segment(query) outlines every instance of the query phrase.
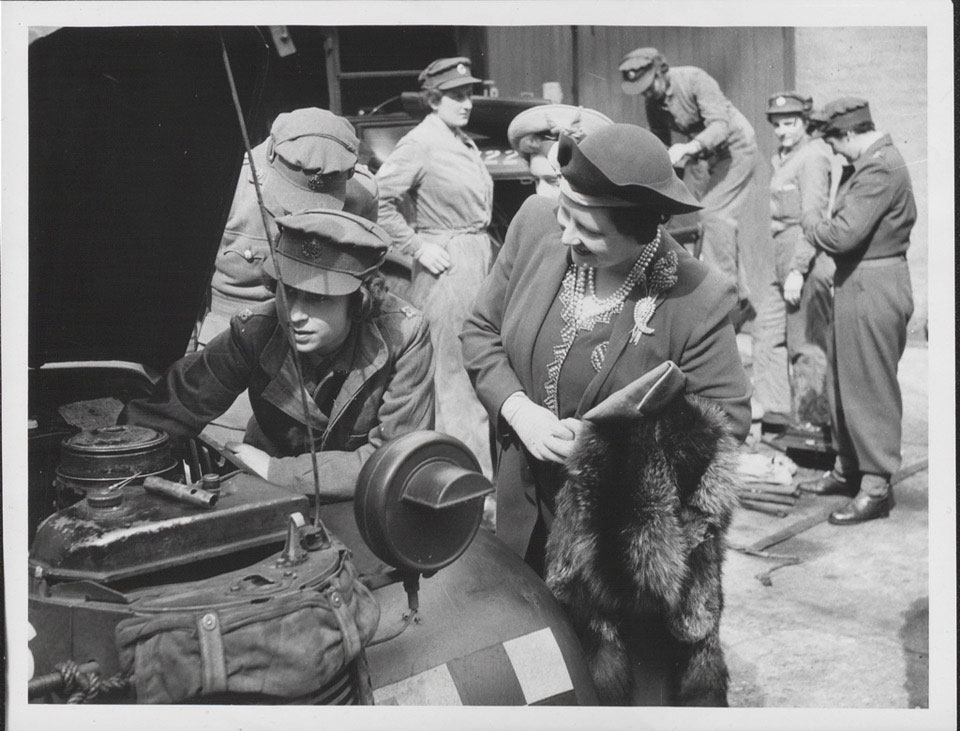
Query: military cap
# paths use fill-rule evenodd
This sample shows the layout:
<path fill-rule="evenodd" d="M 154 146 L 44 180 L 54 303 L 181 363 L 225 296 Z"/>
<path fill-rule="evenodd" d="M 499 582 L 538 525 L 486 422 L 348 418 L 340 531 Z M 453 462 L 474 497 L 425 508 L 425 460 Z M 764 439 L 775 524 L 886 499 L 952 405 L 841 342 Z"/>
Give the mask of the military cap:
<path fill-rule="evenodd" d="M 272 126 L 266 149 L 267 169 L 264 182 L 286 210 L 293 211 L 322 207 L 342 209 L 348 175 L 335 175 L 339 173 L 350 173 L 357 163 L 359 142 L 351 123 L 327 110 L 316 108 L 304 108 L 278 115 Z"/>
<path fill-rule="evenodd" d="M 280 233 L 276 249 L 276 263 L 272 256 L 264 260 L 263 269 L 266 274 L 276 280 L 282 279 L 284 284 L 310 293 L 334 296 L 350 294 L 360 287 L 362 277 L 378 268 L 386 256 L 390 239 L 386 231 L 377 224 L 354 214 L 327 209 L 313 209 L 281 217 L 276 220 Z M 281 268 L 278 276 L 277 265 Z"/>
<path fill-rule="evenodd" d="M 665 146 L 652 132 L 637 126 L 628 124 L 611 124 L 597 130 L 579 142 L 567 135 L 561 135 L 558 150 L 558 160 L 564 179 L 561 183 L 561 193 L 581 205 L 603 207 L 648 207 L 667 214 L 677 214 L 699 210 L 701 206 L 675 173 Z"/>
<path fill-rule="evenodd" d="M 584 137 L 599 128 L 614 123 L 606 115 L 591 109 L 562 104 L 549 104 L 532 107 L 517 114 L 510 123 L 507 132 L 509 143 L 513 149 L 525 154 L 546 154 L 562 133 L 577 137 Z"/>
<path fill-rule="evenodd" d="M 646 47 L 633 50 L 624 56 L 619 66 L 623 81 L 621 87 L 624 92 L 630 95 L 637 95 L 646 90 L 651 84 L 657 71 L 667 69 L 667 64 L 664 58 L 657 49 L 650 47 Z"/>
<path fill-rule="evenodd" d="M 767 118 L 777 115 L 798 115 L 807 117 L 812 110 L 813 102 L 811 97 L 800 93 L 796 91 L 782 91 L 770 96 L 768 102 L 768 107 L 766 112 Z"/>
<path fill-rule="evenodd" d="M 441 58 L 434 61 L 417 77 L 423 90 L 436 89 L 441 91 L 476 83 L 481 83 L 481 80 L 471 76 L 471 61 L 465 57 Z"/>
<path fill-rule="evenodd" d="M 832 101 L 825 105 L 822 112 L 825 122 L 821 132 L 825 135 L 839 135 L 851 130 L 858 125 L 865 122 L 872 122 L 872 118 L 867 100 L 857 97 L 847 96 Z"/>

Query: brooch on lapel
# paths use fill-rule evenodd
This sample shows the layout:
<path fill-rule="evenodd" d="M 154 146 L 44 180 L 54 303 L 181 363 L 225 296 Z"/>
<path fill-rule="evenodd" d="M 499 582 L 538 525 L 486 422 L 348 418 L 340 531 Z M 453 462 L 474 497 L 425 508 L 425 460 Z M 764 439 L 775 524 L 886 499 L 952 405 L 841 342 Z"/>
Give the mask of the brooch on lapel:
<path fill-rule="evenodd" d="M 656 259 L 652 266 L 646 289 L 646 294 L 637 301 L 633 311 L 634 323 L 629 341 L 634 345 L 638 344 L 643 335 L 651 335 L 656 331 L 648 324 L 659 305 L 664 299 L 663 295 L 677 283 L 677 256 L 676 252 L 669 252 Z"/>

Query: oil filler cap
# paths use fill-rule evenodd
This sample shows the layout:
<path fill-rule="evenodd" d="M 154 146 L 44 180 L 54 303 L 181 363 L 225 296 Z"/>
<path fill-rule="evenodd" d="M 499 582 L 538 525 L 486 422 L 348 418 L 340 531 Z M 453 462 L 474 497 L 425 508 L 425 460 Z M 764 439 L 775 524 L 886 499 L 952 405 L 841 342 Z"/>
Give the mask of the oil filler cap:
<path fill-rule="evenodd" d="M 493 485 L 482 474 L 476 458 L 462 442 L 451 436 L 433 431 L 419 431 L 402 436 L 383 445 L 368 459 L 359 475 L 354 502 L 355 516 L 362 537 L 374 553 L 387 564 L 400 569 L 429 574 L 451 563 L 463 553 L 473 540 L 482 520 L 484 496 L 493 492 Z"/>

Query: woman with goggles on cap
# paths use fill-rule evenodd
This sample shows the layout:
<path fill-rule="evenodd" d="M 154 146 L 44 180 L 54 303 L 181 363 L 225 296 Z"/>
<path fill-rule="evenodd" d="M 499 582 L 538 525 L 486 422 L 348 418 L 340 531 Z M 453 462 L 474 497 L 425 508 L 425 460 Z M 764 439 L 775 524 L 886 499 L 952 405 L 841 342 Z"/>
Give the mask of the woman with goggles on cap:
<path fill-rule="evenodd" d="M 492 260 L 492 246 L 486 230 L 492 217 L 493 183 L 475 143 L 462 131 L 470 119 L 472 86 L 480 80 L 472 76 L 469 59 L 461 57 L 436 60 L 421 73 L 422 98 L 432 111 L 419 125 L 404 136 L 376 174 L 380 195 L 379 222 L 390 234 L 394 248 L 413 257 L 412 280 L 407 295 L 414 305 L 421 308 L 430 323 L 436 357 L 437 429 L 461 439 L 477 456 L 486 474 L 492 474 L 488 422 L 465 373 L 457 337 Z M 401 210 L 413 211 L 406 219 Z"/>
<path fill-rule="evenodd" d="M 389 247 L 386 232 L 366 219 L 341 211 L 311 210 L 275 219 L 280 233 L 275 256 L 264 260 L 265 285 L 274 290 L 283 281 L 287 312 L 275 298 L 233 316 L 228 329 L 212 339 L 202 351 L 188 355 L 172 365 L 149 398 L 129 402 L 118 421 L 148 426 L 179 437 L 193 437 L 228 408 L 238 394 L 248 388 L 253 412 L 243 442 L 227 445 L 247 467 L 269 481 L 312 495 L 314 489 L 308 423 L 316 446 L 322 498 L 330 500 L 351 499 L 362 464 L 384 442 L 412 431 L 434 428 L 433 361 L 428 325 L 421 313 L 386 292 L 378 269 Z M 310 415 L 305 416 L 292 346 L 298 352 Z"/>
<path fill-rule="evenodd" d="M 698 209 L 696 201 L 675 174 L 665 147 L 652 133 L 633 125 L 613 124 L 594 131 L 581 142 L 561 135 L 558 158 L 562 174 L 559 201 L 530 196 L 513 220 L 502 249 L 461 336 L 465 363 L 481 400 L 496 425 L 499 444 L 497 534 L 541 573 L 570 613 L 583 642 L 603 703 L 725 703 L 726 673 L 718 643 L 722 535 L 736 499 L 729 459 L 750 428 L 749 388 L 728 316 L 736 300 L 735 287 L 682 249 L 662 228 L 669 216 Z M 638 658 L 645 654 L 643 636 L 662 644 L 646 655 L 666 663 L 644 680 Z M 679 685 L 668 664 L 682 663 Z"/>

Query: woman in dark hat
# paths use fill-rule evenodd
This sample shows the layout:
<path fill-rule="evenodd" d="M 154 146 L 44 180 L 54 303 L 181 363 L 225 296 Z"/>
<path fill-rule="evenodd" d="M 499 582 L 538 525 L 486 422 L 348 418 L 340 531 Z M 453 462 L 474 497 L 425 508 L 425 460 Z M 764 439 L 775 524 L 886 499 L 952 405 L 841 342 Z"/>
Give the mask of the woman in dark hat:
<path fill-rule="evenodd" d="M 434 428 L 434 403 L 432 349 L 428 327 L 421 313 L 385 291 L 379 269 L 388 248 L 388 237 L 380 226 L 354 214 L 331 210 L 311 210 L 276 218 L 279 234 L 276 256 L 264 259 L 265 286 L 274 292 L 280 279 L 285 285 L 286 312 L 275 298 L 241 311 L 232 318 L 228 329 L 212 339 L 205 348 L 174 363 L 149 398 L 131 401 L 120 415 L 120 422 L 148 426 L 181 438 L 194 436 L 229 407 L 238 394 L 248 389 L 253 412 L 243 442 L 227 445 L 250 469 L 269 481 L 309 494 L 314 493 L 308 424 L 312 427 L 324 500 L 351 499 L 362 464 L 384 442 L 415 430 Z M 301 364 L 309 417 L 304 412 L 290 338 Z"/>
<path fill-rule="evenodd" d="M 672 168 L 666 147 L 648 131 L 632 125 L 616 124 L 598 129 L 580 143 L 563 135 L 558 153 L 562 176 L 559 204 L 537 195 L 528 199 L 511 224 L 506 241 L 461 336 L 466 367 L 497 431 L 499 445 L 497 533 L 547 579 L 579 630 L 602 700 L 611 703 L 725 703 L 726 675 L 717 635 L 721 602 L 719 581 L 723 534 L 735 499 L 731 456 L 750 428 L 749 388 L 728 316 L 736 301 L 735 286 L 686 253 L 662 228 L 671 215 L 699 208 Z M 649 638 L 656 638 L 659 671 L 642 668 L 635 660 Z"/>
<path fill-rule="evenodd" d="M 380 195 L 379 222 L 391 235 L 394 248 L 413 257 L 411 288 L 403 295 L 422 310 L 430 323 L 436 357 L 437 429 L 459 438 L 475 453 L 487 475 L 492 474 L 488 422 L 465 373 L 457 337 L 492 260 L 492 249 L 487 230 L 492 215 L 493 183 L 475 143 L 462 131 L 470 119 L 472 86 L 480 80 L 472 76 L 469 58 L 460 57 L 435 60 L 420 75 L 423 101 L 432 110 L 420 124 L 404 136 L 376 174 Z"/>

